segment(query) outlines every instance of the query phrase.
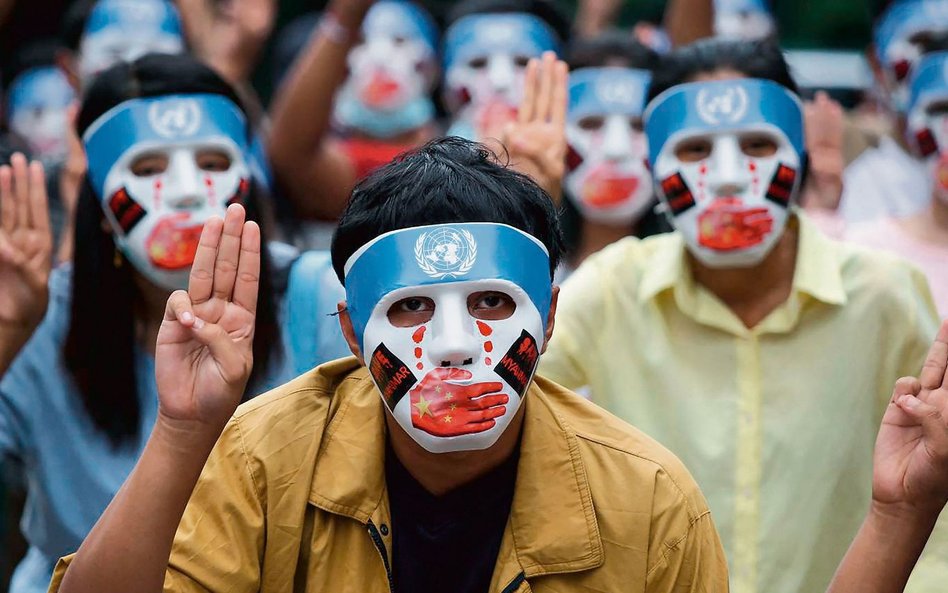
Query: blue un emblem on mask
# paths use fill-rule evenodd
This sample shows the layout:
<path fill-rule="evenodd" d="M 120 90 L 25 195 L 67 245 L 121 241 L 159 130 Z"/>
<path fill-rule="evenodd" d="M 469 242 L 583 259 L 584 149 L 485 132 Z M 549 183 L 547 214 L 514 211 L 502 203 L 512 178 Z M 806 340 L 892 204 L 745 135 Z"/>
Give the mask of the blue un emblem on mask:
<path fill-rule="evenodd" d="M 434 278 L 454 277 L 463 275 L 470 271 L 476 261 L 477 249 L 476 243 L 470 231 L 454 229 L 449 227 L 442 227 L 429 232 L 422 233 L 416 241 L 414 252 L 416 261 L 422 271 Z"/>

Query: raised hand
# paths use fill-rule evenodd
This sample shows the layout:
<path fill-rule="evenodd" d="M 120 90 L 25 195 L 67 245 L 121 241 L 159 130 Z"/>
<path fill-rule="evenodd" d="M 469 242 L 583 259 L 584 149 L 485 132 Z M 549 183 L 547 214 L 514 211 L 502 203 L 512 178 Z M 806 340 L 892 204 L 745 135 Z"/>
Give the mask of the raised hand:
<path fill-rule="evenodd" d="M 52 238 L 50 229 L 44 172 L 41 164 L 35 161 L 29 164 L 22 154 L 16 153 L 11 158 L 11 166 L 0 166 L 0 330 L 6 340 L 17 334 L 24 342 L 44 317 L 48 301 L 47 284 L 51 267 Z"/>
<path fill-rule="evenodd" d="M 844 115 L 842 106 L 823 91 L 818 91 L 813 101 L 807 102 L 804 107 L 806 142 L 810 168 L 807 183 L 803 190 L 802 199 L 804 207 L 834 210 L 838 207 L 842 195 L 843 185 L 842 177 L 845 165 L 843 151 L 844 127 Z"/>
<path fill-rule="evenodd" d="M 548 192 L 557 204 L 561 198 L 567 148 L 565 128 L 568 102 L 568 70 L 565 62 L 558 60 L 553 52 L 546 52 L 541 60 L 531 59 L 525 72 L 524 91 L 516 122 L 507 125 L 500 139 L 508 151 L 512 168 L 529 176 Z"/>
<path fill-rule="evenodd" d="M 948 500 L 948 374 L 948 321 L 944 321 L 931 348 L 918 378 L 906 377 L 897 381 L 877 438 L 874 458 L 873 501 L 877 504 L 929 511 L 936 516 Z"/>
<path fill-rule="evenodd" d="M 499 391 L 504 387 L 500 382 L 490 382 L 465 385 L 473 376 L 468 370 L 454 368 L 437 368 L 427 374 L 421 382 L 410 391 L 412 425 L 434 436 L 445 437 L 478 433 L 492 428 L 496 423 L 494 419 L 504 414 L 509 397 Z"/>
<path fill-rule="evenodd" d="M 183 426 L 185 430 L 220 430 L 240 401 L 252 368 L 252 352 L 261 258 L 260 230 L 255 222 L 245 222 L 244 207 L 235 204 L 229 207 L 224 220 L 214 216 L 205 224 L 190 274 L 188 291 L 176 291 L 169 298 L 157 341 L 156 356 L 156 374 L 159 397 L 159 412 L 162 419 Z"/>

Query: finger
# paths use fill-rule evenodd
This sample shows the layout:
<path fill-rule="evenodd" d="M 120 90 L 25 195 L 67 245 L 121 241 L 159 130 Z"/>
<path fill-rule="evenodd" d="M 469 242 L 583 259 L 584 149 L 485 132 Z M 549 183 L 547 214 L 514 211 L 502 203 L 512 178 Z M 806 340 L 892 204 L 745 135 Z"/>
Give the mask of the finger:
<path fill-rule="evenodd" d="M 554 72 L 551 121 L 558 126 L 565 129 L 566 120 L 568 108 L 568 83 L 569 77 L 567 64 L 563 61 L 557 60 L 554 67 Z"/>
<path fill-rule="evenodd" d="M 232 204 L 227 210 L 224 221 L 223 230 L 215 264 L 213 287 L 213 297 L 231 300 L 234 290 L 241 245 L 241 237 L 245 219 L 245 211 L 240 204 Z"/>
<path fill-rule="evenodd" d="M 465 424 L 465 432 L 469 434 L 473 434 L 486 431 L 492 428 L 496 425 L 496 421 L 492 419 L 484 421 L 473 421 Z"/>
<path fill-rule="evenodd" d="M 251 313 L 255 313 L 259 289 L 259 281 L 261 265 L 261 239 L 259 226 L 253 221 L 244 223 L 241 239 L 237 276 L 233 294 L 233 302 Z"/>
<path fill-rule="evenodd" d="M 476 406 L 474 409 L 480 410 L 484 410 L 506 405 L 509 401 L 509 397 L 505 394 L 497 394 L 493 395 L 487 395 L 470 402 Z"/>
<path fill-rule="evenodd" d="M 946 380 L 945 374 L 948 367 L 948 318 L 942 324 L 940 329 L 929 351 L 921 371 L 919 378 L 921 385 L 924 389 L 936 389 L 945 384 Z"/>
<path fill-rule="evenodd" d="M 50 228 L 48 210 L 48 199 L 46 190 L 44 170 L 42 164 L 37 161 L 33 161 L 29 166 L 29 206 L 31 223 L 33 228 L 48 234 Z"/>
<path fill-rule="evenodd" d="M 199 342 L 208 347 L 222 377 L 229 385 L 235 385 L 246 382 L 252 368 L 252 353 L 253 323 L 246 327 L 243 334 L 235 336 L 228 333 L 220 325 L 206 322 L 200 318 L 196 317 L 192 329 L 192 334 Z"/>
<path fill-rule="evenodd" d="M 0 227 L 7 233 L 12 232 L 16 224 L 16 206 L 12 191 L 12 168 L 6 164 L 0 167 Z"/>
<path fill-rule="evenodd" d="M 503 385 L 499 382 L 486 382 L 484 383 L 479 383 L 471 385 L 465 386 L 464 396 L 470 399 L 476 398 L 488 393 L 494 393 L 499 392 L 503 389 Z"/>
<path fill-rule="evenodd" d="M 948 457 L 948 423 L 938 408 L 925 402 L 915 396 L 906 394 L 901 396 L 897 403 L 908 415 L 920 423 L 925 437 L 925 445 L 927 450 L 941 458 Z"/>
<path fill-rule="evenodd" d="M 215 216 L 207 220 L 204 226 L 190 271 L 188 291 L 193 302 L 198 303 L 204 302 L 210 299 L 213 287 L 214 269 L 224 221 L 219 217 Z"/>
<path fill-rule="evenodd" d="M 897 380 L 893 390 L 892 403 L 896 403 L 904 395 L 918 396 L 921 390 L 921 385 L 919 380 L 913 377 L 902 377 Z"/>
<path fill-rule="evenodd" d="M 28 170 L 26 158 L 22 153 L 16 153 L 11 156 L 11 163 L 13 175 L 13 192 L 16 209 L 16 224 L 19 229 L 26 229 L 30 227 L 29 218 L 29 208 L 28 203 L 29 197 L 28 193 L 29 191 Z"/>
<path fill-rule="evenodd" d="M 164 320 L 169 321 L 177 321 L 183 325 L 189 327 L 193 326 L 195 319 L 192 302 L 190 297 L 186 291 L 181 290 L 177 290 L 169 296 L 167 303 L 164 316 Z"/>
<path fill-rule="evenodd" d="M 553 90 L 554 72 L 556 59 L 554 53 L 548 51 L 543 54 L 539 78 L 539 87 L 534 116 L 534 120 L 545 122 L 550 120 Z"/>
<path fill-rule="evenodd" d="M 471 412 L 469 416 L 472 421 L 480 421 L 480 422 L 492 420 L 496 418 L 504 415 L 507 411 L 506 407 L 500 406 L 477 411 Z"/>
<path fill-rule="evenodd" d="M 535 113 L 536 88 L 539 65 L 539 60 L 535 59 L 529 59 L 525 72 L 523 94 L 520 107 L 518 111 L 518 122 L 525 123 L 531 121 Z"/>

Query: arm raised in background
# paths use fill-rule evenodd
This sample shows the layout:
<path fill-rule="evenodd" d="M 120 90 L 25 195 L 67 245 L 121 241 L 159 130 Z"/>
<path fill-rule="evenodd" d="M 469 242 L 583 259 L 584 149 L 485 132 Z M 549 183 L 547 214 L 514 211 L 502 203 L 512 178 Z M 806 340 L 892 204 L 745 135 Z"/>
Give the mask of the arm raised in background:
<path fill-rule="evenodd" d="M 532 59 L 528 64 L 524 79 L 524 92 L 516 121 L 508 124 L 499 136 L 509 156 L 511 167 L 529 176 L 549 194 L 557 205 L 561 200 L 567 145 L 565 128 L 568 103 L 568 69 L 564 61 L 558 60 L 553 52 L 546 52 L 541 59 Z"/>
<path fill-rule="evenodd" d="M 839 205 L 843 189 L 843 171 L 845 167 L 843 151 L 844 127 L 844 114 L 842 106 L 834 100 L 824 91 L 818 91 L 812 101 L 807 101 L 804 106 L 805 132 L 806 146 L 809 159 L 809 169 L 807 179 L 801 195 L 801 203 L 805 208 L 827 211 L 835 211 Z"/>
<path fill-rule="evenodd" d="M 25 157 L 18 153 L 11 157 L 11 166 L 0 166 L 0 377 L 4 374 L 15 357 L 42 320 L 49 300 L 48 283 L 51 265 L 52 239 L 48 214 L 47 195 L 43 167 L 35 161 L 28 165 Z"/>
<path fill-rule="evenodd" d="M 190 274 L 188 291 L 175 291 L 169 299 L 157 340 L 155 362 L 160 411 L 146 447 L 134 470 L 83 543 L 64 576 L 59 590 L 63 592 L 128 593 L 159 593 L 162 589 L 174 535 L 198 478 L 217 439 L 239 403 L 252 367 L 252 350 L 260 268 L 260 231 L 255 222 L 244 222 L 245 214 L 241 205 L 231 205 L 223 221 L 217 216 L 206 222 Z"/>
<path fill-rule="evenodd" d="M 663 25 L 673 46 L 678 47 L 689 44 L 700 39 L 713 36 L 714 32 L 714 19 L 713 0 L 669 0 L 667 4 L 663 19 Z"/>
<path fill-rule="evenodd" d="M 251 75 L 264 46 L 272 31 L 277 9 L 276 0 L 240 0 L 224 2 L 214 2 L 210 0 L 175 0 L 182 15 L 182 21 L 188 41 L 196 56 L 210 66 L 233 85 L 240 86 L 246 83 Z"/>
<path fill-rule="evenodd" d="M 948 320 L 942 325 L 918 378 L 906 377 L 898 380 L 881 425 L 875 448 L 871 507 L 858 534 L 838 569 L 827 593 L 898 593 L 902 592 L 942 510 L 948 500 Z"/>
<path fill-rule="evenodd" d="M 335 93 L 345 79 L 348 52 L 358 38 L 362 22 L 374 0 L 333 0 L 308 47 L 302 52 L 273 101 L 271 112 L 272 126 L 268 146 L 268 154 L 277 182 L 302 217 L 332 220 L 341 214 L 356 179 L 355 172 L 347 157 L 328 137 Z"/>

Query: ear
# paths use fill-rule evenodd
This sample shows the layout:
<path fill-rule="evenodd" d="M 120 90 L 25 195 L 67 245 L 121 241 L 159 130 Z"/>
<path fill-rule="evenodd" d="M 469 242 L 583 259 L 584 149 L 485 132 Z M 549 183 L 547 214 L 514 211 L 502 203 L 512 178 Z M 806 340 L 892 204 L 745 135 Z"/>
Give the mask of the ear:
<path fill-rule="evenodd" d="M 78 70 L 78 61 L 75 53 L 67 50 L 57 50 L 55 57 L 56 65 L 65 76 L 69 84 L 78 95 L 80 92 L 80 80 Z"/>
<path fill-rule="evenodd" d="M 555 322 L 555 317 L 558 300 L 558 296 L 560 288 L 559 286 L 553 286 L 552 289 L 550 309 L 548 315 L 544 343 L 541 352 L 541 354 L 545 352 L 553 334 Z"/>
<path fill-rule="evenodd" d="M 357 337 L 350 317 L 346 305 L 346 301 L 339 301 L 337 304 L 338 317 L 342 333 L 351 351 L 359 360 L 362 365 L 365 365 L 364 359 L 361 352 L 360 343 Z"/>

